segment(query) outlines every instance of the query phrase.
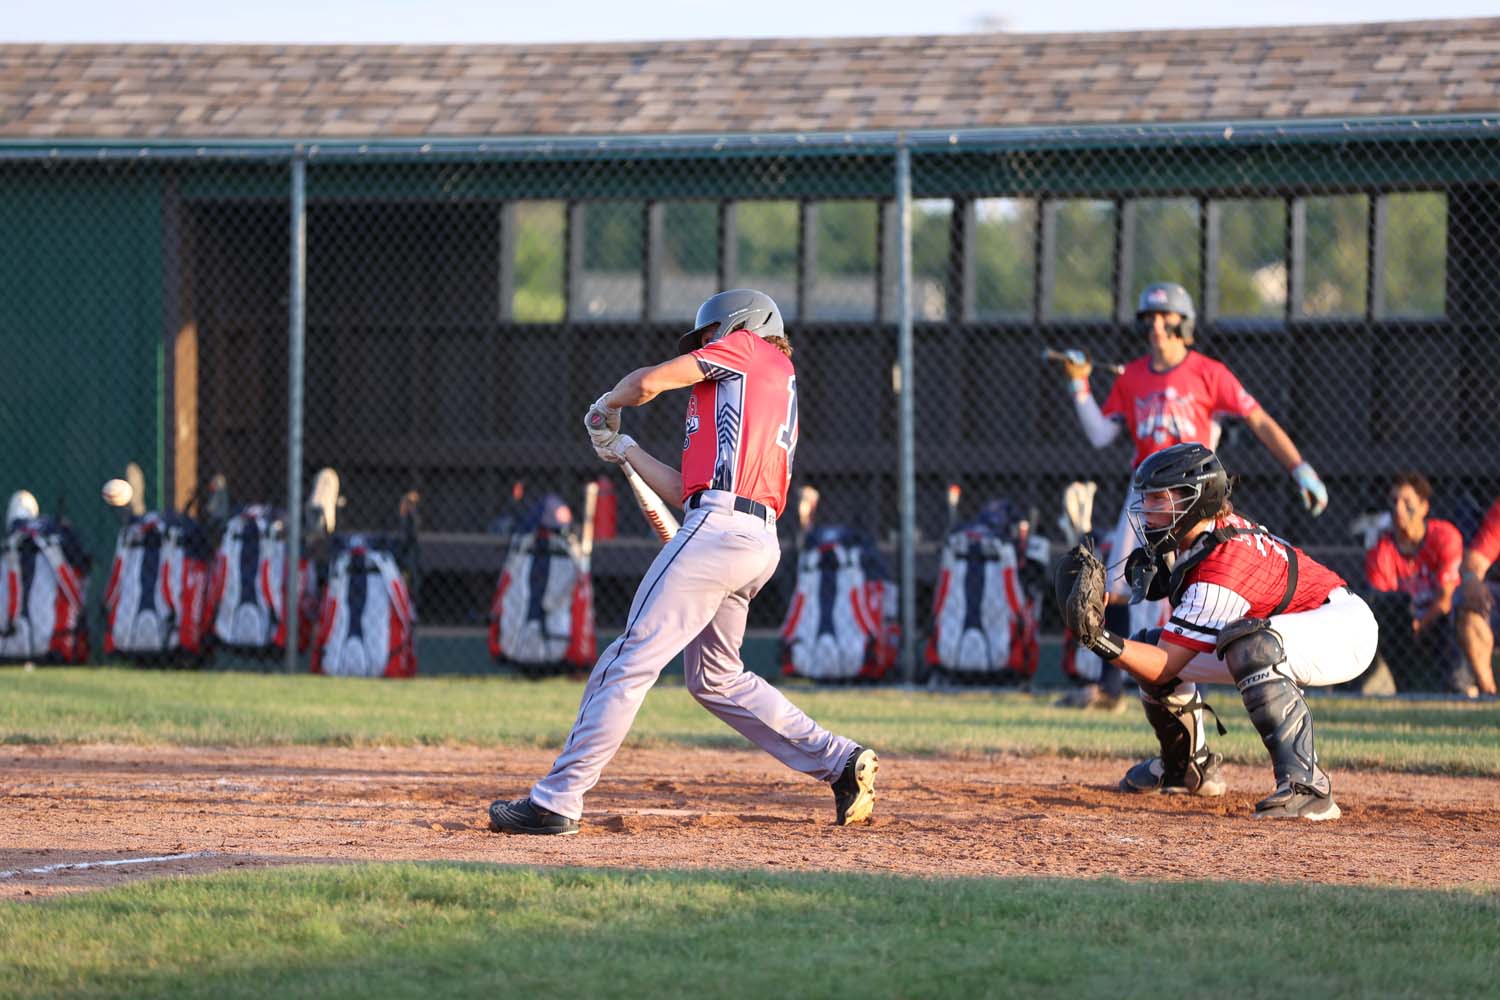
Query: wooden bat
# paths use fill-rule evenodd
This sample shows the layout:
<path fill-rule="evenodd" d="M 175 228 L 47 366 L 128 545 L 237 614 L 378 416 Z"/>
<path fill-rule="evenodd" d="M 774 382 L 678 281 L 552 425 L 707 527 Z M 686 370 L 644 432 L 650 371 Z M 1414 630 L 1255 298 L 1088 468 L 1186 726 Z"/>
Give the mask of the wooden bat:
<path fill-rule="evenodd" d="M 1044 361 L 1062 364 L 1075 360 L 1069 356 L 1072 352 L 1046 348 L 1042 355 Z M 1122 374 L 1125 366 L 1115 363 L 1109 363 L 1090 360 L 1094 367 L 1110 372 L 1117 375 Z"/>
<path fill-rule="evenodd" d="M 584 493 L 583 517 L 579 550 L 583 573 L 591 572 L 591 558 L 594 541 L 598 494 L 599 487 L 596 480 L 591 480 L 585 485 Z"/>
<path fill-rule="evenodd" d="M 671 541 L 681 526 L 665 502 L 644 480 L 628 460 L 620 465 L 635 499 L 647 520 L 659 538 L 664 544 Z"/>

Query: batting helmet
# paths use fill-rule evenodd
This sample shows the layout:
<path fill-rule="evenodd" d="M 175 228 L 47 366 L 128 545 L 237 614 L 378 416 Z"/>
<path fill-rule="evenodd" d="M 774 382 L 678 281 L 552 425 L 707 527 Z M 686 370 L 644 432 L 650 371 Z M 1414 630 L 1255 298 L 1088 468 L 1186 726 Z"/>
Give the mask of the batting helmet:
<path fill-rule="evenodd" d="M 1129 515 L 1140 542 L 1159 554 L 1178 548 L 1193 525 L 1220 512 L 1230 493 L 1227 474 L 1215 453 L 1199 443 L 1181 443 L 1155 453 L 1144 460 L 1136 470 L 1132 479 L 1133 495 Z M 1152 505 L 1151 513 L 1159 517 L 1163 513 L 1170 513 L 1172 519 L 1166 525 L 1147 524 L 1147 494 L 1171 493 L 1170 506 Z"/>
<path fill-rule="evenodd" d="M 694 328 L 680 337 L 678 343 L 678 355 L 686 354 L 699 348 L 699 339 L 704 332 L 711 332 L 710 343 L 741 329 L 747 330 L 761 337 L 785 337 L 784 324 L 778 308 L 770 296 L 763 292 L 751 289 L 734 289 L 719 293 L 704 301 L 697 311 Z"/>
<path fill-rule="evenodd" d="M 1187 345 L 1192 346 L 1194 339 L 1196 314 L 1192 297 L 1182 285 L 1170 282 L 1159 282 L 1148 285 L 1141 293 L 1138 300 L 1136 315 L 1138 322 L 1152 313 L 1177 313 L 1182 317 L 1176 332 Z"/>

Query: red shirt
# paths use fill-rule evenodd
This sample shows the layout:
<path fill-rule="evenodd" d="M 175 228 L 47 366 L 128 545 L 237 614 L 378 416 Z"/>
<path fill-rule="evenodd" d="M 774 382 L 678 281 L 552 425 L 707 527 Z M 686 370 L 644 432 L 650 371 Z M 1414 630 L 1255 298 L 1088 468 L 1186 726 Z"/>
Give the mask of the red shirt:
<path fill-rule="evenodd" d="M 1132 436 L 1136 449 L 1132 468 L 1157 451 L 1184 442 L 1196 442 L 1210 447 L 1211 422 L 1217 413 L 1243 418 L 1260 407 L 1226 366 L 1195 351 L 1189 351 L 1183 361 L 1162 374 L 1151 370 L 1149 356 L 1130 362 L 1114 383 L 1101 411 L 1104 416 L 1122 420 Z"/>
<path fill-rule="evenodd" d="M 1500 499 L 1497 499 L 1488 511 L 1480 527 L 1470 542 L 1469 547 L 1489 561 L 1492 570 L 1500 559 Z"/>
<path fill-rule="evenodd" d="M 1445 520 L 1427 519 L 1426 533 L 1417 551 L 1408 557 L 1398 549 L 1392 531 L 1383 532 L 1374 546 L 1367 551 L 1365 562 L 1366 581 L 1372 588 L 1382 591 L 1399 591 L 1411 595 L 1413 615 L 1420 618 L 1429 608 L 1441 590 L 1456 587 L 1459 581 L 1463 546 L 1461 534 L 1455 525 Z"/>
<path fill-rule="evenodd" d="M 1293 598 L 1283 613 L 1287 614 L 1310 610 L 1320 606 L 1334 589 L 1347 585 L 1341 577 L 1283 540 L 1262 534 L 1246 534 L 1218 543 L 1201 562 L 1188 571 L 1187 584 L 1161 636 L 1161 640 L 1201 652 L 1211 651 L 1221 628 L 1242 617 L 1269 617 L 1285 596 L 1289 563 L 1288 547 L 1296 553 L 1298 572 Z M 1219 520 L 1219 525 L 1255 529 L 1256 524 L 1236 514 Z M 1189 557 L 1199 542 L 1178 557 Z"/>
<path fill-rule="evenodd" d="M 792 363 L 780 350 L 752 332 L 739 330 L 692 353 L 707 380 L 693 385 L 686 418 L 682 465 L 683 501 L 700 490 L 713 489 L 731 492 L 771 507 L 779 515 L 784 508 L 798 436 L 796 377 Z"/>

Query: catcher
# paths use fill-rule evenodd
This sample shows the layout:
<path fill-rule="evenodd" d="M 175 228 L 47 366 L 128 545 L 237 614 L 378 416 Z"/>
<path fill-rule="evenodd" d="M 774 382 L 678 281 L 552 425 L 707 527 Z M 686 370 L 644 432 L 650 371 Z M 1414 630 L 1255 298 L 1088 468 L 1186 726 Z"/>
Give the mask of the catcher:
<path fill-rule="evenodd" d="M 1107 571 L 1091 550 L 1081 546 L 1070 551 L 1059 566 L 1055 587 L 1065 622 L 1083 645 L 1131 674 L 1140 685 L 1146 715 L 1159 740 L 1161 755 L 1130 767 L 1119 786 L 1127 792 L 1179 792 L 1210 797 L 1224 794 L 1220 754 L 1209 751 L 1203 724 L 1204 704 L 1197 683 L 1234 684 L 1271 757 L 1277 789 L 1255 805 L 1255 818 L 1335 819 L 1340 815 L 1327 774 L 1317 765 L 1311 716 L 1301 689 L 1342 683 L 1363 673 L 1375 653 L 1378 627 L 1368 606 L 1332 571 L 1232 509 L 1226 473 L 1215 453 L 1200 444 L 1182 443 L 1151 455 L 1134 472 L 1130 520 L 1141 546 L 1126 563 L 1134 600 L 1167 598 L 1173 611 L 1165 627 L 1122 639 L 1103 626 Z"/>

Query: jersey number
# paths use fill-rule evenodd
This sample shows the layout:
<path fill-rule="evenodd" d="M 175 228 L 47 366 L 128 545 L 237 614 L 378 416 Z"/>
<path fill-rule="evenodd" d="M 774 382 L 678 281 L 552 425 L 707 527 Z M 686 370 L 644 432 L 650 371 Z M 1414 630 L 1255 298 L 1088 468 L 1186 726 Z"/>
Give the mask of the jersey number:
<path fill-rule="evenodd" d="M 787 474 L 789 482 L 798 438 L 798 400 L 795 376 L 790 376 L 787 385 L 788 398 L 786 419 L 777 432 L 777 444 L 787 451 Z"/>

